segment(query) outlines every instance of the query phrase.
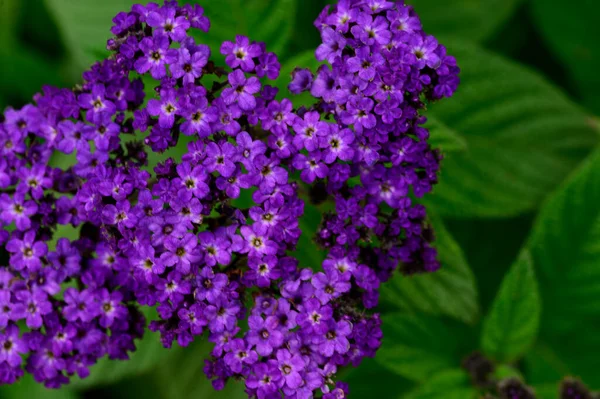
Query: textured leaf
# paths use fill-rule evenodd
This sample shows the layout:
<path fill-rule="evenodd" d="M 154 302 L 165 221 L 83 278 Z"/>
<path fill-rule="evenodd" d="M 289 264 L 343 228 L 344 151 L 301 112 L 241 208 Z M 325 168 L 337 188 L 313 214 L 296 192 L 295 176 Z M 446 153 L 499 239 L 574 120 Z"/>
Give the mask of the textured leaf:
<path fill-rule="evenodd" d="M 430 139 L 427 141 L 435 148 L 441 148 L 444 152 L 459 151 L 465 150 L 467 146 L 466 140 L 439 120 L 434 117 L 428 117 L 425 126 L 430 132 Z"/>
<path fill-rule="evenodd" d="M 491 309 L 484 322 L 481 342 L 482 348 L 487 355 L 498 361 L 505 362 L 511 362 L 520 358 L 536 339 L 541 312 L 540 299 L 531 256 L 528 251 L 524 251 L 504 279 Z"/>
<path fill-rule="evenodd" d="M 534 226 L 529 245 L 536 266 L 544 301 L 544 322 L 547 327 L 552 326 L 554 331 L 559 330 L 569 331 L 571 327 L 589 317 L 600 322 L 600 244 L 600 169 L 600 152 L 595 152 L 585 163 L 548 201 L 542 209 Z"/>
<path fill-rule="evenodd" d="M 442 214 L 456 216 L 494 217 L 516 215 L 535 208 L 568 174 L 589 152 L 598 141 L 598 132 L 592 125 L 590 117 L 542 78 L 526 69 L 478 47 L 452 40 L 448 43 L 449 53 L 455 54 L 462 69 L 461 77 L 462 83 L 454 99 L 431 106 L 431 114 L 467 140 L 467 151 L 450 154 L 443 162 L 439 185 L 427 200 Z"/>
<path fill-rule="evenodd" d="M 596 355 L 600 350 L 600 337 L 597 332 L 600 326 L 600 244 L 600 153 L 597 151 L 574 173 L 556 193 L 552 195 L 542 209 L 536 222 L 528 245 L 533 257 L 543 301 L 541 337 L 551 350 L 545 352 L 555 354 L 540 360 L 542 364 L 558 365 L 581 377 L 596 389 L 600 389 L 597 371 L 600 367 L 600 358 Z M 539 382 L 537 377 L 532 383 Z"/>
<path fill-rule="evenodd" d="M 485 314 L 491 305 L 503 279 L 519 254 L 528 238 L 535 215 L 528 214 L 512 218 L 502 219 L 444 219 L 446 226 L 462 250 L 473 273 L 478 287 L 479 301 L 481 312 Z"/>
<path fill-rule="evenodd" d="M 384 398 L 399 397 L 415 387 L 415 383 L 401 377 L 380 365 L 374 358 L 365 358 L 358 367 L 351 367 L 344 369 L 348 372 L 343 371 L 337 374 L 339 379 L 349 384 L 350 394 L 353 398 L 365 398 L 380 397 Z"/>
<path fill-rule="evenodd" d="M 407 4 L 412 4 L 422 21 L 426 32 L 444 37 L 455 36 L 481 42 L 492 35 L 512 14 L 521 0 L 457 0 L 453 1 L 443 0 L 408 0 Z"/>
<path fill-rule="evenodd" d="M 68 388 L 63 388 L 59 390 L 46 388 L 41 384 L 36 382 L 31 375 L 27 374 L 18 382 L 12 385 L 7 385 L 0 387 L 0 397 L 4 399 L 34 399 L 38 398 L 51 399 L 77 399 L 80 397 L 78 393 Z"/>
<path fill-rule="evenodd" d="M 204 364 L 204 359 L 209 358 L 209 353 L 214 344 L 207 342 L 205 337 L 199 337 L 189 346 L 184 348 L 177 346 L 171 349 L 172 353 L 166 361 L 162 362 L 154 371 L 153 376 L 159 390 L 160 397 L 167 399 L 175 398 L 180 399 L 246 399 L 243 382 L 231 380 L 222 391 L 216 391 L 203 372 Z"/>
<path fill-rule="evenodd" d="M 380 364 L 394 372 L 408 379 L 419 382 L 427 381 L 434 374 L 444 370 L 454 368 L 460 365 L 462 356 L 472 350 L 471 330 L 464 325 L 453 321 L 424 315 L 395 313 L 382 315 L 384 336 L 382 346 L 375 358 Z"/>
<path fill-rule="evenodd" d="M 266 43 L 268 51 L 273 51 L 280 57 L 284 57 L 287 44 L 291 38 L 294 26 L 294 17 L 297 5 L 296 0 L 221 0 L 219 1 L 186 1 L 193 3 L 199 3 L 204 9 L 211 22 L 211 27 L 209 33 L 199 32 L 194 32 L 194 36 L 201 42 L 210 45 L 215 59 L 225 60 L 219 51 L 222 42 L 227 40 L 233 41 L 236 35 L 246 35 L 252 40 Z"/>
<path fill-rule="evenodd" d="M 440 218 L 432 220 L 436 238 L 434 245 L 437 249 L 442 267 L 438 272 L 427 274 L 411 276 L 404 276 L 398 273 L 388 282 L 381 287 L 381 299 L 383 304 L 396 308 L 413 311 L 421 311 L 436 315 L 447 315 L 469 323 L 474 323 L 479 316 L 478 297 L 475 279 L 467 263 L 461 250 L 443 224 Z"/>
<path fill-rule="evenodd" d="M 133 4 L 146 4 L 149 0 L 103 0 L 99 1 L 71 0 L 45 0 L 50 11 L 56 20 L 65 42 L 80 68 L 86 68 L 96 61 L 104 57 L 109 53 L 106 49 L 106 42 L 113 35 L 110 31 L 112 20 L 118 12 L 130 10 Z"/>
<path fill-rule="evenodd" d="M 597 77 L 600 69 L 600 50 L 597 39 L 600 35 L 600 24 L 598 24 L 598 15 L 600 15 L 600 2 L 593 0 L 581 0 L 569 6 L 557 1 L 535 0 L 531 2 L 533 9 L 532 15 L 544 38 L 553 52 L 558 56 L 567 67 L 573 80 L 584 98 L 585 104 L 595 112 L 600 114 L 600 98 L 598 94 L 600 87 L 600 82 Z"/>
<path fill-rule="evenodd" d="M 15 106 L 29 102 L 34 94 L 41 91 L 42 86 L 47 84 L 54 85 L 60 84 L 62 81 L 57 75 L 57 67 L 44 59 L 39 57 L 34 53 L 26 51 L 10 50 L 0 47 L 0 63 L 2 67 L 0 75 L 0 94 L 6 102 L 5 104 L 0 104 L 0 109 L 9 104 Z"/>
<path fill-rule="evenodd" d="M 0 45 L 4 48 L 13 46 L 15 37 L 15 29 L 20 11 L 20 0 L 0 0 Z"/>
<path fill-rule="evenodd" d="M 90 368 L 90 376 L 82 380 L 74 380 L 72 386 L 76 388 L 86 388 L 107 385 L 117 382 L 125 378 L 141 375 L 150 371 L 156 366 L 172 355 L 170 350 L 163 347 L 159 339 L 159 334 L 150 332 L 147 332 L 144 338 L 136 343 L 137 350 L 130 355 L 130 360 L 122 361 L 116 360 L 102 359 L 95 365 Z"/>
<path fill-rule="evenodd" d="M 441 398 L 448 399 L 474 399 L 478 398 L 478 393 L 471 385 L 471 381 L 469 375 L 463 369 L 453 369 L 443 371 L 432 376 L 424 383 L 419 387 L 402 398 L 409 399 L 437 399 Z"/>

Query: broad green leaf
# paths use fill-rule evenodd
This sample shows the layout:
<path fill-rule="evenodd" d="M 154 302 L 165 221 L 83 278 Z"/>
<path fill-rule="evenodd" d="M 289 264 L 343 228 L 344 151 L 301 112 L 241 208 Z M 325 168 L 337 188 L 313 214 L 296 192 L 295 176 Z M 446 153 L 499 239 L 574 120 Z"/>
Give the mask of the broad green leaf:
<path fill-rule="evenodd" d="M 544 312 L 543 322 L 545 331 L 568 332 L 585 320 L 589 322 L 595 321 L 600 322 L 600 248 L 600 173 L 600 152 L 596 151 L 581 167 L 547 202 L 542 209 L 534 226 L 529 245 L 537 271 L 543 296 Z"/>
<path fill-rule="evenodd" d="M 30 374 L 26 374 L 21 380 L 12 385 L 8 385 L 0 387 L 0 398 L 7 399 L 34 399 L 38 398 L 49 399 L 77 399 L 81 396 L 75 391 L 66 387 L 59 389 L 51 389 L 45 388 L 43 384 L 37 383 Z"/>
<path fill-rule="evenodd" d="M 167 399 L 175 398 L 180 399 L 246 399 L 247 395 L 243 392 L 245 387 L 243 382 L 231 380 L 222 391 L 216 391 L 213 387 L 211 381 L 205 376 L 203 369 L 205 365 L 204 360 L 210 358 L 209 353 L 214 344 L 207 342 L 205 337 L 198 337 L 190 346 L 183 348 L 176 345 L 171 349 L 172 353 L 166 361 L 160 363 L 152 375 L 158 388 L 159 397 Z"/>
<path fill-rule="evenodd" d="M 103 0 L 99 1 L 91 0 L 45 0 L 49 10 L 53 14 L 67 47 L 77 63 L 80 69 L 88 67 L 95 62 L 105 57 L 109 53 L 106 49 L 106 42 L 113 35 L 110 31 L 112 20 L 120 11 L 129 11 L 132 5 L 138 3 L 145 4 L 149 0 Z"/>
<path fill-rule="evenodd" d="M 380 365 L 374 358 L 365 358 L 358 367 L 349 366 L 342 371 L 338 373 L 337 378 L 349 384 L 350 396 L 354 398 L 366 398 L 379 397 L 384 398 L 399 397 L 415 387 L 415 383 L 401 377 Z"/>
<path fill-rule="evenodd" d="M 462 69 L 461 84 L 455 97 L 431 106 L 430 114 L 466 139 L 468 150 L 448 155 L 443 161 L 439 184 L 425 202 L 435 205 L 436 210 L 447 216 L 472 217 L 504 217 L 519 214 L 537 208 L 539 204 L 597 144 L 599 136 L 590 119 L 579 107 L 572 103 L 559 91 L 535 73 L 478 47 L 459 41 L 448 41 L 448 53 L 455 55 Z"/>
<path fill-rule="evenodd" d="M 21 2 L 18 0 L 0 0 L 0 44 L 3 49 L 11 47 L 15 47 L 15 32 L 16 24 L 18 21 L 18 15 L 20 14 Z"/>
<path fill-rule="evenodd" d="M 479 316 L 478 295 L 474 277 L 461 250 L 443 224 L 441 219 L 435 218 L 432 222 L 436 238 L 434 245 L 437 250 L 442 267 L 436 273 L 410 276 L 404 276 L 398 273 L 388 282 L 381 286 L 381 302 L 388 306 L 409 311 L 420 311 L 436 315 L 447 315 L 471 324 L 475 323 Z"/>
<path fill-rule="evenodd" d="M 219 51 L 222 41 L 234 41 L 236 35 L 246 35 L 252 40 L 266 43 L 268 51 L 274 52 L 280 57 L 285 56 L 286 47 L 292 35 L 294 27 L 294 20 L 297 4 L 296 0 L 247 0 L 189 1 L 185 2 L 200 4 L 204 9 L 211 22 L 211 27 L 208 33 L 199 31 L 193 32 L 198 41 L 207 44 L 211 47 L 214 58 L 223 62 L 224 58 Z"/>
<path fill-rule="evenodd" d="M 467 149 L 467 141 L 456 132 L 434 117 L 429 117 L 424 127 L 428 128 L 430 132 L 430 138 L 428 141 L 431 146 L 435 148 L 441 148 L 443 152 L 462 151 Z"/>
<path fill-rule="evenodd" d="M 501 365 L 497 365 L 493 373 L 493 377 L 498 380 L 501 380 L 511 378 L 516 378 L 521 380 L 525 380 L 524 379 L 521 372 L 517 369 L 511 366 L 503 364 L 499 364 Z"/>
<path fill-rule="evenodd" d="M 0 47 L 0 64 L 3 66 L 0 74 L 0 94 L 6 103 L 0 105 L 1 110 L 7 105 L 19 106 L 31 101 L 33 95 L 41 90 L 43 85 L 58 85 L 62 83 L 62 79 L 58 75 L 57 70 L 57 66 L 38 56 L 33 51 L 11 50 Z"/>
<path fill-rule="evenodd" d="M 470 378 L 466 371 L 461 369 L 450 369 L 435 374 L 429 378 L 419 387 L 402 398 L 409 399 L 437 399 L 441 398 L 448 399 L 475 399 L 479 397 L 476 389 L 472 387 Z"/>
<path fill-rule="evenodd" d="M 600 367 L 600 358 L 596 355 L 600 350 L 600 336 L 597 332 L 600 325 L 600 223 L 600 152 L 596 151 L 548 200 L 542 209 L 535 224 L 528 245 L 533 257 L 543 302 L 541 337 L 549 349 L 544 352 L 553 354 L 538 361 L 555 369 L 557 365 L 573 374 L 581 376 L 587 384 L 596 385 L 594 389 L 600 389 L 597 371 Z M 540 382 L 538 373 L 532 383 Z"/>
<path fill-rule="evenodd" d="M 419 314 L 388 313 L 382 315 L 384 336 L 382 346 L 375 359 L 383 366 L 407 379 L 423 383 L 436 373 L 459 366 L 464 354 L 469 353 L 473 348 L 472 331 L 464 325 L 451 320 Z"/>
<path fill-rule="evenodd" d="M 484 315 L 491 305 L 498 290 L 504 276 L 508 271 L 519 254 L 528 238 L 535 215 L 528 214 L 512 218 L 498 219 L 444 219 L 446 226 L 462 250 L 473 273 L 478 287 L 479 301 L 481 311 Z"/>
<path fill-rule="evenodd" d="M 593 0 L 582 0 L 567 6 L 559 1 L 533 0 L 532 5 L 533 12 L 531 13 L 535 20 L 537 26 L 551 49 L 561 60 L 568 70 L 572 79 L 578 88 L 584 99 L 585 104 L 596 113 L 600 113 L 600 98 L 598 94 L 600 87 L 600 82 L 598 78 L 598 70 L 600 70 L 600 48 L 597 40 L 600 35 L 600 24 L 598 24 L 598 15 L 600 15 L 600 2 Z"/>
<path fill-rule="evenodd" d="M 534 267 L 529 251 L 524 251 L 504 279 L 491 309 L 484 322 L 481 342 L 482 348 L 487 355 L 498 361 L 505 362 L 512 362 L 520 358 L 536 339 L 541 312 L 540 298 L 534 272 Z"/>
<path fill-rule="evenodd" d="M 457 0 L 453 1 L 443 0 L 410 0 L 406 3 L 413 5 L 422 22 L 426 32 L 444 37 L 455 36 L 476 41 L 482 41 L 491 36 L 512 14 L 521 0 Z"/>
<path fill-rule="evenodd" d="M 86 388 L 111 384 L 119 381 L 125 378 L 137 376 L 147 373 L 171 356 L 171 350 L 164 348 L 160 341 L 159 333 L 147 332 L 141 341 L 136 341 L 137 350 L 130 355 L 130 359 L 125 361 L 115 360 L 110 360 L 106 358 L 101 359 L 98 363 L 90 368 L 90 376 L 82 380 L 74 380 L 72 385 L 76 388 Z"/>

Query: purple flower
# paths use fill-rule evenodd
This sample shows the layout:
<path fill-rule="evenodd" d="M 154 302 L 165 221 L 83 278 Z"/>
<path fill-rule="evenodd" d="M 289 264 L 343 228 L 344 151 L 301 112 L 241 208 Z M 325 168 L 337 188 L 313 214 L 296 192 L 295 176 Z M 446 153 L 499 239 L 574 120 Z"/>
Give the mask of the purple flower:
<path fill-rule="evenodd" d="M 155 36 L 160 35 L 166 35 L 174 41 L 180 41 L 185 37 L 187 29 L 190 27 L 190 23 L 185 16 L 176 16 L 176 8 L 164 7 L 157 12 L 152 12 L 148 14 L 146 22 L 150 26 L 155 28 L 154 32 Z"/>
<path fill-rule="evenodd" d="M 100 315 L 100 319 L 99 321 L 101 326 L 107 328 L 111 327 L 116 319 L 124 319 L 127 315 L 127 311 L 121 302 L 123 298 L 123 295 L 117 291 L 111 293 L 105 288 L 100 291 L 97 298 L 99 303 Z"/>
<path fill-rule="evenodd" d="M 196 4 L 190 5 L 192 4 L 184 4 L 183 9 L 187 14 L 191 27 L 197 28 L 203 30 L 204 32 L 208 32 L 210 27 L 210 21 L 207 17 L 202 14 L 204 14 L 204 10 L 200 5 Z"/>
<path fill-rule="evenodd" d="M 278 321 L 276 317 L 270 316 L 265 319 L 259 316 L 250 316 L 248 319 L 248 323 L 250 330 L 247 337 L 247 341 L 251 344 L 256 346 L 256 352 L 261 356 L 269 356 L 274 350 L 279 348 L 283 343 L 284 335 L 277 329 L 278 325 Z"/>
<path fill-rule="evenodd" d="M 427 36 L 424 38 L 419 35 L 411 36 L 410 46 L 411 52 L 416 59 L 416 64 L 417 68 L 422 69 L 426 66 L 434 69 L 438 67 L 441 60 L 435 52 L 438 46 L 437 40 L 432 36 Z"/>
<path fill-rule="evenodd" d="M 357 16 L 357 24 L 351 28 L 351 33 L 366 45 L 370 46 L 376 43 L 382 45 L 388 44 L 391 38 L 391 33 L 388 28 L 389 26 L 387 20 L 383 17 L 379 16 L 374 19 L 371 15 L 364 13 Z"/>
<path fill-rule="evenodd" d="M 246 273 L 245 277 L 256 284 L 259 287 L 269 287 L 272 281 L 280 278 L 281 274 L 277 267 L 277 258 L 274 256 L 266 256 L 262 258 L 254 257 L 249 258 L 248 265 L 250 270 Z"/>
<path fill-rule="evenodd" d="M 344 129 L 337 131 L 337 129 L 331 129 L 329 135 L 321 137 L 321 148 L 323 148 L 323 161 L 330 164 L 337 159 L 340 159 L 344 161 L 351 161 L 354 155 L 354 151 L 351 145 L 353 143 L 355 136 L 353 132 L 349 129 Z"/>
<path fill-rule="evenodd" d="M 226 354 L 224 359 L 227 365 L 236 373 L 241 373 L 243 365 L 252 365 L 258 361 L 258 357 L 257 353 L 253 350 L 249 349 L 243 339 L 235 338 L 229 345 L 229 352 Z"/>
<path fill-rule="evenodd" d="M 246 72 L 253 72 L 255 65 L 253 59 L 261 55 L 262 51 L 259 45 L 255 43 L 250 44 L 249 38 L 237 34 L 235 43 L 226 41 L 221 45 L 220 52 L 226 56 L 226 62 L 229 67 L 234 68 L 241 67 L 242 70 Z"/>
<path fill-rule="evenodd" d="M 8 241 L 6 245 L 6 250 L 12 254 L 10 259 L 11 265 L 15 270 L 21 270 L 26 269 L 32 272 L 37 271 L 41 266 L 41 258 L 47 254 L 48 250 L 46 243 L 40 241 L 36 241 L 36 231 L 30 230 L 25 233 L 21 239 L 15 237 Z"/>
<path fill-rule="evenodd" d="M 292 389 L 295 389 L 301 386 L 303 382 L 302 378 L 300 374 L 305 368 L 305 362 L 299 354 L 292 355 L 288 349 L 282 349 L 277 351 L 276 357 L 278 362 L 278 366 L 287 386 Z"/>
<path fill-rule="evenodd" d="M 250 135 L 246 132 L 242 132 L 237 135 L 236 140 L 240 157 L 240 161 L 246 168 L 250 170 L 254 168 L 253 159 L 258 155 L 264 154 L 266 151 L 266 145 L 261 141 L 257 140 L 253 141 Z"/>
<path fill-rule="evenodd" d="M 178 176 L 180 177 L 181 190 L 186 190 L 190 192 L 199 199 L 204 198 L 209 192 L 209 188 L 207 184 L 206 185 L 207 175 L 205 170 L 206 169 L 199 165 L 192 168 L 191 164 L 187 162 L 183 162 L 176 168 Z"/>
<path fill-rule="evenodd" d="M 276 243 L 268 238 L 269 237 L 255 230 L 258 230 L 252 227 L 246 226 L 242 226 L 240 230 L 246 242 L 246 251 L 248 251 L 250 256 L 271 255 L 277 254 L 278 247 Z"/>
<path fill-rule="evenodd" d="M 373 80 L 377 73 L 377 69 L 385 63 L 385 61 L 382 55 L 378 53 L 371 54 L 369 47 L 362 47 L 356 50 L 356 56 L 352 57 L 347 60 L 348 71 L 355 73 L 357 72 L 359 77 L 364 80 L 369 81 Z"/>
<path fill-rule="evenodd" d="M 140 43 L 140 48 L 144 53 L 144 57 L 138 59 L 135 63 L 135 68 L 137 72 L 143 74 L 149 71 L 151 72 L 151 76 L 156 79 L 161 79 L 166 76 L 165 64 L 174 64 L 178 58 L 178 53 L 176 49 L 169 49 L 169 40 L 167 36 L 161 35 L 150 38 L 146 36 Z"/>
<path fill-rule="evenodd" d="M 344 293 L 349 291 L 351 286 L 349 279 L 349 276 L 341 274 L 335 271 L 331 271 L 326 274 L 320 272 L 315 274 L 312 278 L 312 285 L 316 288 L 315 296 L 324 304 L 340 296 Z"/>
<path fill-rule="evenodd" d="M 328 322 L 328 327 L 324 335 L 320 336 L 317 340 L 320 341 L 319 348 L 320 353 L 325 356 L 331 356 L 335 353 L 343 354 L 347 353 L 350 348 L 350 344 L 348 338 L 352 331 L 352 325 L 348 322 L 344 320 L 336 322 L 332 320 Z"/>
<path fill-rule="evenodd" d="M 230 142 L 225 142 L 219 145 L 211 141 L 206 148 L 206 157 L 202 164 L 208 169 L 209 172 L 217 171 L 224 177 L 230 177 L 234 172 L 236 168 L 234 161 L 236 158 L 237 153 L 236 148 Z"/>
<path fill-rule="evenodd" d="M 315 53 L 316 59 L 319 61 L 326 61 L 333 63 L 336 58 L 341 56 L 342 52 L 346 45 L 346 40 L 343 35 L 328 27 L 325 27 L 321 32 L 321 37 L 323 42 L 317 49 Z"/>
<path fill-rule="evenodd" d="M 42 317 L 52 311 L 52 305 L 48 300 L 48 294 L 40 289 L 34 289 L 30 291 L 26 290 L 18 291 L 15 295 L 17 300 L 21 303 L 15 307 L 13 318 L 18 319 L 25 319 L 27 327 L 34 329 L 39 329 L 42 325 Z"/>
<path fill-rule="evenodd" d="M 289 91 L 293 94 L 299 94 L 305 91 L 309 91 L 312 85 L 314 77 L 313 73 L 307 68 L 298 68 L 298 67 L 293 70 L 292 75 L 292 79 L 288 87 Z"/>
<path fill-rule="evenodd" d="M 86 114 L 87 121 L 95 121 L 101 116 L 106 114 L 109 115 L 113 115 L 116 110 L 114 103 L 106 99 L 105 96 L 106 91 L 104 85 L 100 84 L 94 84 L 90 93 L 84 93 L 79 95 L 78 102 L 81 107 L 88 110 Z"/>
<path fill-rule="evenodd" d="M 313 183 L 316 178 L 322 179 L 327 177 L 329 169 L 328 168 L 321 158 L 321 152 L 315 151 L 305 155 L 300 153 L 295 156 L 293 161 L 293 165 L 296 169 L 301 170 L 301 180 L 309 184 Z"/>
<path fill-rule="evenodd" d="M 201 49 L 191 55 L 188 49 L 182 47 L 179 51 L 179 58 L 177 63 L 172 64 L 170 69 L 173 77 L 178 78 L 183 78 L 183 84 L 191 84 L 198 78 L 202 76 L 202 72 L 208 61 L 210 54 L 210 49 L 206 47 L 201 47 Z"/>
<path fill-rule="evenodd" d="M 19 336 L 19 329 L 15 324 L 11 324 L 2 332 L 0 332 L 0 362 L 7 362 L 12 367 L 17 367 L 21 365 L 22 361 L 21 355 L 27 353 L 27 346 Z"/>
<path fill-rule="evenodd" d="M 228 75 L 228 80 L 231 86 L 231 87 L 223 90 L 222 96 L 226 104 L 230 104 L 237 103 L 242 110 L 247 111 L 253 110 L 256 106 L 256 99 L 254 95 L 259 92 L 261 86 L 260 82 L 255 76 L 247 79 L 241 70 L 236 70 Z"/>
<path fill-rule="evenodd" d="M 99 313 L 100 309 L 93 294 L 88 290 L 79 291 L 74 288 L 67 288 L 64 294 L 64 298 L 66 305 L 63 310 L 64 317 L 69 321 L 73 321 L 80 320 L 84 322 L 89 322 L 95 318 Z"/>
<path fill-rule="evenodd" d="M 26 201 L 24 193 L 16 193 L 12 198 L 7 194 L 0 194 L 0 209 L 2 209 L 0 213 L 0 220 L 5 223 L 8 224 L 15 222 L 17 229 L 21 231 L 25 231 L 31 227 L 31 223 L 30 216 L 36 214 L 38 207 L 34 201 Z"/>
<path fill-rule="evenodd" d="M 193 234 L 189 233 L 181 238 L 169 237 L 164 244 L 167 251 L 160 256 L 160 261 L 167 266 L 175 267 L 180 273 L 188 274 L 191 268 L 191 264 L 197 262 L 202 258 L 197 248 L 198 244 L 198 238 Z"/>
<path fill-rule="evenodd" d="M 169 90 L 161 93 L 161 100 L 150 99 L 148 103 L 148 110 L 150 115 L 159 117 L 159 124 L 161 128 L 169 129 L 172 127 L 175 121 L 175 116 L 181 113 L 177 99 L 177 95 L 174 90 Z"/>

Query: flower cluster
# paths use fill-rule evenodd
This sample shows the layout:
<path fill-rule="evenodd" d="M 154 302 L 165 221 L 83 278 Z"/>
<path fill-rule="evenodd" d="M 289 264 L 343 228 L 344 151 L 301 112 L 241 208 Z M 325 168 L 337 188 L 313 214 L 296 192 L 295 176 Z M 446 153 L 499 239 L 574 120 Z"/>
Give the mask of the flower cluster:
<path fill-rule="evenodd" d="M 0 380 L 11 384 L 26 370 L 50 387 L 59 386 L 75 373 L 85 377 L 89 366 L 102 356 L 124 360 L 146 323 L 137 307 L 156 307 L 159 316 L 148 327 L 160 333 L 163 346 L 186 345 L 203 333 L 215 346 L 204 370 L 218 390 L 231 378 L 244 380 L 249 396 L 261 398 L 311 398 L 317 391 L 331 399 L 345 396 L 349 387 L 333 380 L 338 369 L 375 354 L 381 342 L 380 317 L 371 311 L 378 302 L 378 288 L 399 265 L 404 274 L 436 271 L 438 267 L 424 208 L 410 200 L 428 193 L 436 182 L 441 154 L 430 147 L 421 111 L 427 102 L 452 95 L 458 83 L 456 62 L 432 37 L 425 35 L 411 7 L 382 0 L 344 0 L 322 13 L 316 23 L 324 42 L 316 51 L 317 60 L 329 62 L 315 71 L 296 69 L 289 88 L 293 94 L 308 90 L 315 98 L 313 106 L 296 108 L 290 99 L 277 99 L 278 90 L 267 84 L 279 76 L 280 63 L 263 45 L 241 35 L 221 44 L 227 67 L 214 64 L 209 46 L 197 43 L 190 34 L 195 28 L 207 32 L 211 26 L 201 7 L 174 3 L 139 5 L 116 16 L 108 48 L 114 54 L 84 73 L 84 84 L 72 90 L 47 88 L 22 110 L 8 109 L 0 126 L 1 258 L 4 266 L 0 274 Z M 299 225 L 307 199 L 319 204 L 331 198 L 335 210 L 325 215 L 314 242 L 329 252 L 322 265 L 302 265 L 292 256 L 302 232 Z M 66 227 L 75 228 L 78 239 L 59 238 Z M 176 158 L 169 153 L 187 144 L 187 150 Z M 56 168 L 66 160 L 75 160 L 71 166 Z"/>

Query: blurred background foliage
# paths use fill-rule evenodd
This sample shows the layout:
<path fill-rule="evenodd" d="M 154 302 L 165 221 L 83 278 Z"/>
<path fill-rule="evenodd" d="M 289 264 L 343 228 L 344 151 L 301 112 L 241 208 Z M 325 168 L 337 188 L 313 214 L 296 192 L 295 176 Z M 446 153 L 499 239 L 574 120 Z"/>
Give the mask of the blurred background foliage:
<path fill-rule="evenodd" d="M 480 392 L 472 385 L 460 362 L 475 349 L 497 362 L 497 373 L 520 376 L 536 389 L 539 398 L 557 398 L 558 383 L 565 374 L 579 377 L 594 389 L 600 389 L 600 191 L 600 154 L 594 150 L 599 139 L 600 90 L 600 1 L 575 0 L 568 3 L 552 0 L 412 0 L 427 32 L 435 34 L 459 60 L 463 82 L 455 98 L 431 106 L 428 115 L 434 144 L 441 146 L 446 156 L 439 185 L 426 200 L 437 232 L 437 244 L 444 269 L 433 275 L 404 278 L 399 275 L 383 287 L 381 306 L 386 337 L 377 358 L 364 361 L 358 368 L 340 371 L 340 377 L 351 384 L 351 398 L 477 398 Z M 104 47 L 113 15 L 137 2 L 130 0 L 0 0 L 0 108 L 24 105 L 45 84 L 71 87 L 79 81 L 83 69 L 107 54 Z M 242 384 L 230 384 L 224 392 L 215 392 L 202 373 L 204 355 L 211 349 L 200 339 L 189 348 L 163 349 L 153 334 L 143 340 L 129 362 L 102 361 L 92 368 L 91 377 L 57 391 L 48 391 L 27 378 L 13 386 L 0 388 L 0 398 L 206 398 L 244 398 Z M 278 84 L 282 89 L 295 66 L 316 66 L 313 53 L 320 40 L 312 23 L 322 8 L 333 0 L 188 0 L 202 4 L 213 23 L 210 34 L 199 33 L 196 40 L 209 44 L 219 61 L 218 43 L 239 33 L 264 42 L 281 56 L 282 76 Z M 309 236 L 319 223 L 321 208 L 309 207 L 302 222 L 305 232 L 297 254 L 304 262 L 318 264 L 325 254 L 313 250 Z"/>

